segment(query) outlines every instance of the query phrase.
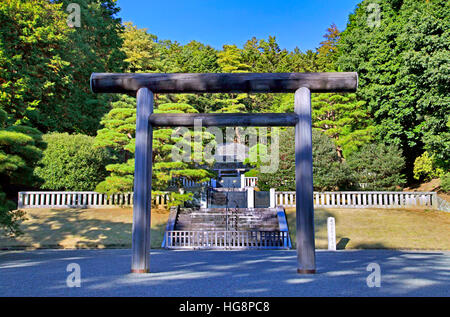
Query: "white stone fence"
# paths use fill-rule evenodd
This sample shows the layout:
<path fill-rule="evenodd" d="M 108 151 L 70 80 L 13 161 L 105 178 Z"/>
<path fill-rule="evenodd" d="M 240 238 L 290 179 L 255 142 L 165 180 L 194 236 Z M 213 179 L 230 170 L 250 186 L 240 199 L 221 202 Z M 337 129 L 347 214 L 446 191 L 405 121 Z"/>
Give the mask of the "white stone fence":
<path fill-rule="evenodd" d="M 257 187 L 256 186 L 257 183 L 258 177 L 247 177 L 243 174 L 241 174 L 241 188 Z"/>
<path fill-rule="evenodd" d="M 314 206 L 326 208 L 383 208 L 422 207 L 438 209 L 438 197 L 436 192 L 400 192 L 378 191 L 374 192 L 356 191 L 341 191 L 339 192 L 314 192 Z M 271 206 L 295 207 L 296 201 L 296 195 L 295 191 L 276 191 L 272 188 L 270 192 Z"/>
<path fill-rule="evenodd" d="M 108 195 L 103 193 L 93 192 L 76 192 L 54 191 L 35 191 L 31 192 L 18 192 L 18 209 L 25 208 L 106 208 L 114 206 L 133 206 L 133 192 L 125 193 L 121 193 Z M 153 195 L 152 200 L 152 205 L 167 205 L 170 198 L 169 193 L 166 192 L 162 195 Z"/>
<path fill-rule="evenodd" d="M 314 206 L 326 208 L 399 208 L 406 207 L 410 208 L 419 207 L 449 211 L 449 204 L 439 198 L 435 192 L 379 192 L 349 191 L 347 192 L 314 192 Z M 107 208 L 113 206 L 133 206 L 133 193 L 125 193 L 108 195 L 96 192 L 68 192 L 46 191 L 36 191 L 32 192 L 19 192 L 18 203 L 18 208 Z M 273 208 L 278 207 L 295 207 L 295 191 L 275 191 L 275 189 L 270 189 L 270 203 L 269 207 Z M 162 195 L 157 195 L 152 197 L 152 204 L 166 206 L 170 198 L 170 193 L 166 192 Z M 248 194 L 248 208 L 254 208 L 254 188 L 247 188 Z"/>

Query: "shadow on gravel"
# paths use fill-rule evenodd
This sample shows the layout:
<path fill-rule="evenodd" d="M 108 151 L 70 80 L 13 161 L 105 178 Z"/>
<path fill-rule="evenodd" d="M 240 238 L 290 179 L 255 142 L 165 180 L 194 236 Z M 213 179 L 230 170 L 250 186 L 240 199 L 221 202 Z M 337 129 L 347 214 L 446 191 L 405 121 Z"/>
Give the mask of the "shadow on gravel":
<path fill-rule="evenodd" d="M 251 296 L 449 296 L 450 278 L 450 254 L 446 252 L 409 252 L 382 250 L 339 251 L 335 252 L 321 251 L 317 252 L 317 275 L 300 275 L 296 273 L 296 251 L 273 250 L 269 251 L 176 251 L 156 250 L 151 252 L 150 262 L 151 274 L 129 274 L 131 254 L 130 250 L 39 250 L 29 252 L 0 252 L 0 296 Z M 82 288 L 68 288 L 65 282 L 68 275 L 66 268 L 68 264 L 75 262 L 81 267 Z M 381 270 L 381 287 L 370 288 L 367 284 L 367 278 L 373 272 L 367 270 L 369 263 L 377 263 Z"/>

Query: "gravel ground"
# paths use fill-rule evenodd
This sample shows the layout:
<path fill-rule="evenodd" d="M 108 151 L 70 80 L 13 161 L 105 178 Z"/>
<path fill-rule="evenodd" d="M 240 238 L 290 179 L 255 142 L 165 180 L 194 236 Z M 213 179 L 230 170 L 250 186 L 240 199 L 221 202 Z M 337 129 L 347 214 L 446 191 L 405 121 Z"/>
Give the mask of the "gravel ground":
<path fill-rule="evenodd" d="M 131 251 L 127 249 L 105 249 L 103 250 L 58 250 L 0 251 L 0 296 L 120 296 L 193 297 L 199 296 L 244 297 L 357 296 L 450 296 L 450 251 L 395 251 L 391 250 L 317 251 L 317 275 L 300 275 L 296 273 L 296 250 L 202 251 L 180 251 L 158 250 L 151 251 L 151 274 L 130 274 Z M 80 266 L 81 287 L 68 287 L 67 279 L 74 274 L 67 268 L 72 262 Z M 375 273 L 370 267 L 376 267 L 378 263 L 380 270 L 380 287 L 368 287 L 368 276 Z"/>

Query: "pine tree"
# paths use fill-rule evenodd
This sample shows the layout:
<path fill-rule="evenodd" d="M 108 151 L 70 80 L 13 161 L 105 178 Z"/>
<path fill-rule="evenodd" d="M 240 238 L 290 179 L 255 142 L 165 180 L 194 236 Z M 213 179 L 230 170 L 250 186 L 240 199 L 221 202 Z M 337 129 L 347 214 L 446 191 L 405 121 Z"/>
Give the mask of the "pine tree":
<path fill-rule="evenodd" d="M 326 34 L 324 35 L 325 41 L 321 42 L 319 47 L 317 50 L 317 71 L 324 72 L 329 72 L 336 71 L 335 63 L 337 59 L 338 48 L 338 44 L 340 37 L 340 33 L 336 25 L 333 23 L 327 30 Z"/>
<path fill-rule="evenodd" d="M 118 101 L 111 103 L 111 110 L 103 118 L 101 123 L 104 127 L 97 132 L 96 141 L 96 146 L 107 148 L 111 150 L 114 163 L 106 166 L 106 170 L 110 172 L 109 176 L 97 186 L 96 190 L 109 193 L 126 192 L 132 191 L 133 186 L 134 164 L 134 158 L 136 119 L 136 103 L 135 98 L 124 95 L 121 95 Z"/>
<path fill-rule="evenodd" d="M 7 113 L 0 108 L 0 185 L 0 223 L 0 227 L 5 235 L 13 235 L 20 234 L 18 223 L 23 217 L 23 213 L 19 211 L 13 211 L 17 204 L 7 198 L 13 197 L 17 197 L 17 188 L 30 187 L 36 184 L 38 180 L 33 176 L 33 170 L 42 156 L 42 149 L 45 145 L 42 141 L 42 134 L 37 130 L 33 128 L 25 126 L 7 124 Z"/>
<path fill-rule="evenodd" d="M 112 103 L 112 110 L 103 118 L 102 123 L 105 127 L 99 131 L 96 140 L 97 146 L 109 148 L 115 155 L 116 163 L 105 166 L 111 174 L 97 186 L 96 190 L 109 193 L 126 192 L 132 191 L 134 179 L 135 124 L 136 120 L 135 97 L 122 96 L 117 102 Z M 178 180 L 177 186 L 180 190 L 182 186 L 181 178 L 199 182 L 203 182 L 209 180 L 213 174 L 201 167 L 206 164 L 202 157 L 198 158 L 193 150 L 197 148 L 195 144 L 194 132 L 190 131 L 186 137 L 173 135 L 175 129 L 161 128 L 153 129 L 153 168 L 152 180 L 153 194 L 157 195 L 162 191 L 167 190 L 169 183 L 173 179 Z M 197 113 L 196 109 L 187 104 L 177 103 L 160 104 L 154 113 Z M 175 146 L 184 145 L 191 151 L 188 162 L 173 160 L 172 155 Z M 172 204 L 180 204 L 192 198 L 192 194 L 180 191 L 171 193 L 172 197 Z M 202 141 L 207 142 L 210 136 L 205 134 Z M 182 147 L 178 152 L 183 157 L 184 153 Z M 203 149 L 203 144 L 199 147 Z"/>
<path fill-rule="evenodd" d="M 218 53 L 218 58 L 217 62 L 221 68 L 221 71 L 225 73 L 235 73 L 246 72 L 250 71 L 250 66 L 244 63 L 242 54 L 242 50 L 235 45 L 224 45 L 223 50 Z"/>
<path fill-rule="evenodd" d="M 368 143 L 373 139 L 374 128 L 371 124 L 371 119 L 365 106 L 365 102 L 357 99 L 356 94 L 332 94 L 314 94 L 312 98 L 312 117 L 313 127 L 322 131 L 328 136 L 333 139 L 337 147 L 337 150 L 340 157 L 346 157 L 363 145 Z"/>
<path fill-rule="evenodd" d="M 218 53 L 218 59 L 217 61 L 223 73 L 244 73 L 249 71 L 250 66 L 243 61 L 243 50 L 238 49 L 235 45 L 224 45 L 222 51 Z M 214 99 L 215 103 L 215 113 L 236 113 L 248 111 L 246 104 L 250 99 L 249 95 L 245 93 L 239 94 L 219 94 L 219 96 Z M 235 137 L 234 139 L 236 143 L 241 143 L 241 139 L 239 131 L 239 127 L 235 127 Z"/>

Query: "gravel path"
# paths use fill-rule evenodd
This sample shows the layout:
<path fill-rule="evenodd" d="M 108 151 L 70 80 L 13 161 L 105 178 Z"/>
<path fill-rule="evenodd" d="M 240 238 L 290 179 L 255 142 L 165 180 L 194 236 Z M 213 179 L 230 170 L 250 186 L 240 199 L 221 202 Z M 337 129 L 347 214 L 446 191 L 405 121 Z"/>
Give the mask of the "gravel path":
<path fill-rule="evenodd" d="M 450 296 L 450 251 L 401 251 L 379 250 L 341 251 L 317 251 L 317 265 L 318 273 L 314 275 L 297 275 L 296 270 L 296 254 L 295 250 L 283 251 L 277 250 L 257 251 L 179 251 L 155 250 L 151 252 L 151 274 L 130 274 L 131 251 L 126 249 L 107 249 L 103 250 L 60 250 L 0 251 L 0 296 L 162 296 L 166 297 L 181 296 L 244 296 L 248 297 L 259 296 L 404 296 Z M 81 287 L 68 287 L 66 281 L 72 271 L 67 272 L 67 268 L 72 262 L 80 266 Z M 381 272 L 380 287 L 368 287 L 367 277 L 374 272 L 366 270 L 370 262 L 374 268 L 379 265 Z"/>

